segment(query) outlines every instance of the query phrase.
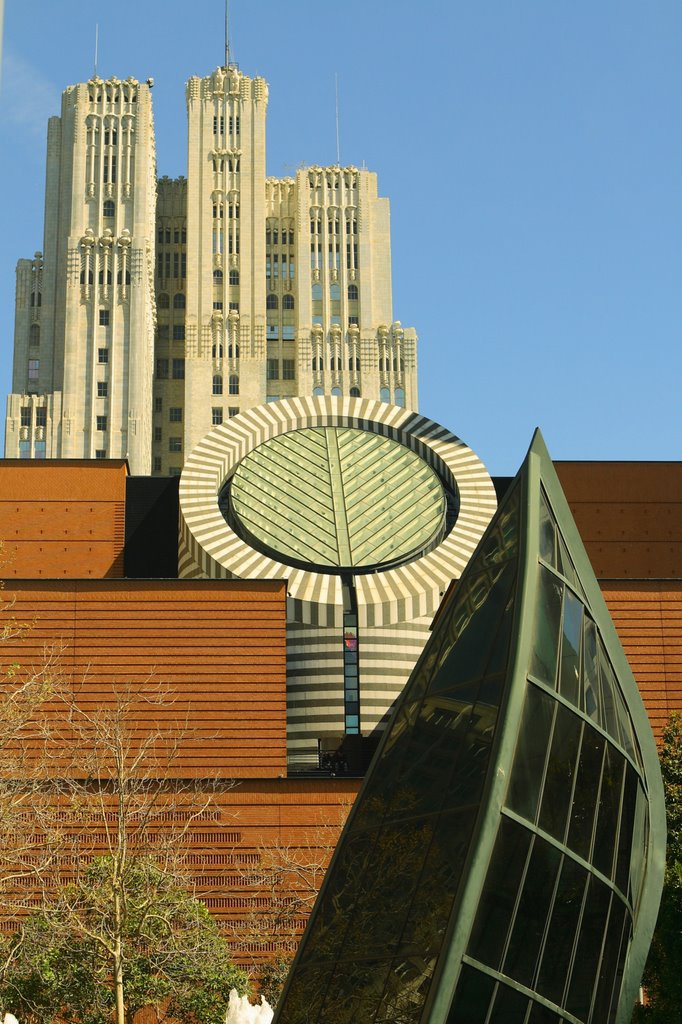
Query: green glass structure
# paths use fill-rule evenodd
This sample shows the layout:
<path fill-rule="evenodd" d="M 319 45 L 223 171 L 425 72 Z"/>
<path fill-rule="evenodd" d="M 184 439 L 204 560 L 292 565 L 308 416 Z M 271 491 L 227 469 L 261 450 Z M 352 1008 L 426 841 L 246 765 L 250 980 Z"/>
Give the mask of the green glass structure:
<path fill-rule="evenodd" d="M 433 633 L 399 701 L 336 850 L 274 1019 L 277 1024 L 624 1024 L 630 1019 L 660 899 L 665 848 L 665 813 L 656 750 L 644 708 L 540 434 L 465 571 L 436 616 Z"/>
<path fill-rule="evenodd" d="M 434 548 L 445 535 L 447 503 L 443 487 L 436 473 L 418 454 L 395 440 L 363 429 L 335 426 L 303 428 L 269 439 L 246 456 L 229 483 L 228 515 L 237 532 L 258 549 L 293 565 L 316 566 L 329 571 L 370 572 L 411 561 Z"/>

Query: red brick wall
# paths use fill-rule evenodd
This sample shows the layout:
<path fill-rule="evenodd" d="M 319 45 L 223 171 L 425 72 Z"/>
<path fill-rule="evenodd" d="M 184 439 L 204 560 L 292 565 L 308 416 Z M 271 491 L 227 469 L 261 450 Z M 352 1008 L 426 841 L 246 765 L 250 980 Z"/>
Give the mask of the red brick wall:
<path fill-rule="evenodd" d="M 555 468 L 598 579 L 682 579 L 682 462 L 556 462 Z"/>
<path fill-rule="evenodd" d="M 2 570 L 4 578 L 119 578 L 123 576 L 123 560 L 127 464 L 123 461 L 51 460 L 0 460 L 0 540 L 4 541 L 6 564 Z"/>
<path fill-rule="evenodd" d="M 223 779 L 207 818 L 192 825 L 187 838 L 188 866 L 196 879 L 199 893 L 235 946 L 235 960 L 246 965 L 286 952 L 303 926 L 304 914 L 255 936 L 247 922 L 255 912 L 267 920 L 272 901 L 271 872 L 263 867 L 281 859 L 324 861 L 335 842 L 359 784 L 352 780 L 287 780 L 286 773 L 285 583 L 278 581 L 70 581 L 12 580 L 4 596 L 17 598 L 9 614 L 34 624 L 24 639 L 3 644 L 4 667 L 17 662 L 26 669 L 42 664 L 45 644 L 59 643 L 62 669 L 82 707 L 91 709 L 112 703 L 114 691 L 131 684 L 142 692 L 158 683 L 169 684 L 176 701 L 159 715 L 144 707 L 138 712 L 141 731 L 169 727 L 188 716 L 190 730 L 170 775 L 183 779 Z M 86 846 L 96 853 L 106 850 L 103 822 L 90 824 Z M 279 899 L 286 898 L 298 883 L 289 877 L 279 888 Z"/>
<path fill-rule="evenodd" d="M 672 711 L 682 711 L 682 580 L 652 582 L 642 581 L 627 583 L 612 581 L 602 582 L 601 587 L 622 644 L 643 698 L 656 738 L 660 738 L 661 731 Z"/>
<path fill-rule="evenodd" d="M 39 665 L 46 644 L 59 644 L 61 668 L 83 706 L 91 708 L 112 701 L 114 687 L 166 684 L 175 694 L 175 704 L 164 713 L 168 723 L 191 717 L 191 734 L 174 769 L 176 775 L 198 777 L 219 772 L 221 777 L 274 778 L 286 773 L 286 682 L 285 583 L 278 581 L 58 581 L 12 580 L 5 595 L 17 598 L 11 613 L 20 621 L 35 622 L 24 639 L 2 645 L 4 664 Z M 153 726 L 148 710 L 140 710 L 140 723 Z"/>

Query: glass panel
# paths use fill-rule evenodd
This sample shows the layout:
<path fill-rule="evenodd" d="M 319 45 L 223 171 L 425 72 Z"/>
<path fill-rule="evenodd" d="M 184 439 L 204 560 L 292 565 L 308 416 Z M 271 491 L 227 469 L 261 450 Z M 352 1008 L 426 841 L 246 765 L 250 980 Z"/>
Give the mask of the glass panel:
<path fill-rule="evenodd" d="M 380 761 L 386 761 L 391 760 L 393 769 L 396 765 L 396 749 L 404 753 L 407 745 L 407 739 L 417 720 L 422 704 L 421 700 L 402 704 L 395 718 L 385 745 L 382 750 Z M 373 775 L 368 784 L 373 787 L 381 786 L 382 780 L 375 779 Z"/>
<path fill-rule="evenodd" d="M 582 619 L 583 605 L 569 590 L 565 588 L 563 611 L 561 661 L 559 679 L 559 693 L 577 707 L 581 708 L 580 691 L 580 643 L 582 628 Z"/>
<path fill-rule="evenodd" d="M 549 510 L 544 493 L 541 492 L 540 499 L 539 532 L 539 553 L 541 558 L 552 566 L 556 566 L 556 531 L 553 518 Z"/>
<path fill-rule="evenodd" d="M 625 762 L 624 757 L 609 743 L 605 744 L 605 754 L 599 798 L 599 806 L 592 861 L 596 868 L 608 877 L 612 878 L 612 873 L 617 833 L 618 819 L 621 798 L 624 766 Z"/>
<path fill-rule="evenodd" d="M 282 1010 L 279 1020 L 283 1024 L 295 1024 L 303 1020 L 317 1020 L 326 991 L 333 964 L 328 967 L 315 965 L 305 966 L 301 964 L 297 969 L 288 992 L 286 1003 Z"/>
<path fill-rule="evenodd" d="M 582 593 L 582 588 L 581 588 L 574 568 L 563 539 L 560 533 L 558 534 L 559 544 L 559 567 L 564 576 Z"/>
<path fill-rule="evenodd" d="M 389 1022 L 418 1020 L 419 1014 L 413 1015 L 422 1005 L 428 990 L 428 985 L 439 954 L 461 878 L 477 811 L 475 807 L 460 813 L 442 815 L 439 820 L 426 858 L 421 869 L 421 877 L 404 928 L 400 929 L 401 921 L 396 919 L 397 930 L 400 939 L 387 985 L 387 990 L 375 1020 Z"/>
<path fill-rule="evenodd" d="M 528 1017 L 527 1024 L 560 1024 L 565 1019 L 559 1016 L 553 1011 L 545 1007 L 538 1003 L 533 1003 Z"/>
<path fill-rule="evenodd" d="M 589 859 L 593 832 L 598 790 L 597 780 L 601 777 L 601 772 L 605 741 L 592 727 L 585 725 L 577 769 L 577 774 L 569 825 L 568 846 L 585 859 Z"/>
<path fill-rule="evenodd" d="M 620 746 L 621 742 L 616 707 L 615 689 L 618 685 L 600 639 L 599 644 L 599 660 L 602 706 L 603 726 Z"/>
<path fill-rule="evenodd" d="M 376 827 L 383 820 L 390 804 L 400 805 L 401 793 L 397 793 L 398 781 L 404 761 L 410 747 L 413 731 L 422 714 L 422 703 L 418 701 L 405 704 L 398 711 L 378 761 L 380 768 L 366 781 L 365 797 L 354 817 L 351 828 L 353 834 L 369 827 Z M 419 740 L 423 744 L 434 741 L 433 735 L 427 733 Z M 424 723 L 420 720 L 420 728 L 424 730 Z M 428 718 L 428 708 L 423 714 Z M 409 804 L 405 803 L 406 812 Z M 411 786 L 408 778 L 406 784 Z"/>
<path fill-rule="evenodd" d="M 519 904 L 503 969 L 504 973 L 525 985 L 530 986 L 534 975 L 561 858 L 559 851 L 536 835 L 530 858 L 523 891 Z"/>
<path fill-rule="evenodd" d="M 538 822 L 541 828 L 559 840 L 563 842 L 572 794 L 573 782 L 580 744 L 582 721 L 566 707 L 557 704 L 552 740 L 541 802 L 541 808 Z"/>
<path fill-rule="evenodd" d="M 483 543 L 476 558 L 476 563 L 480 560 L 483 565 L 488 566 L 497 565 L 516 555 L 518 548 L 518 486 L 508 498 L 504 508 L 498 512 L 498 517 L 493 529 Z"/>
<path fill-rule="evenodd" d="M 486 677 L 500 672 L 504 678 L 509 658 L 509 651 L 514 608 L 515 588 L 515 579 L 512 588 L 508 596 L 494 643 L 490 644 L 491 648 L 489 661 L 486 667 Z"/>
<path fill-rule="evenodd" d="M 466 754 L 467 742 L 465 738 L 474 724 L 472 703 L 459 701 L 446 697 L 429 697 L 425 699 L 411 734 L 400 774 L 393 776 L 393 797 L 390 802 L 389 816 L 394 814 L 398 816 L 436 813 L 440 810 L 451 779 L 457 768 L 457 761 Z"/>
<path fill-rule="evenodd" d="M 638 752 L 633 736 L 632 723 L 619 687 L 617 681 L 614 690 L 614 695 L 616 707 L 616 711 L 619 722 L 621 738 L 623 746 L 635 763 L 640 764 Z"/>
<path fill-rule="evenodd" d="M 542 781 L 554 710 L 556 702 L 547 694 L 542 692 L 539 688 L 528 683 L 524 707 L 506 802 L 507 806 L 528 820 L 535 822 L 537 813 L 539 794 Z"/>
<path fill-rule="evenodd" d="M 468 965 L 463 965 L 455 995 L 446 1024 L 484 1024 L 495 985 L 495 981 L 487 975 Z"/>
<path fill-rule="evenodd" d="M 485 705 L 491 708 L 497 709 L 499 707 L 505 676 L 500 674 L 490 676 L 486 675 L 480 683 L 477 702 L 477 706 Z"/>
<path fill-rule="evenodd" d="M 565 1007 L 570 1013 L 582 1020 L 587 1020 L 592 999 L 593 988 L 599 961 L 610 898 L 610 891 L 604 884 L 594 877 L 589 877 L 588 885 L 577 945 Z"/>
<path fill-rule="evenodd" d="M 490 749 L 494 735 L 498 709 L 478 702 L 472 716 L 468 734 L 458 753 L 457 759 L 453 758 L 454 768 L 450 783 L 446 790 L 443 809 L 447 810 L 474 803 L 479 801 L 487 773 Z"/>
<path fill-rule="evenodd" d="M 306 1013 L 291 1020 L 302 1021 L 312 1020 L 332 1021 L 336 1024 L 353 1024 L 360 1020 L 371 1020 L 376 1006 L 378 984 L 383 987 L 383 983 L 388 974 L 390 961 L 386 959 L 355 962 L 349 963 L 341 960 L 336 966 L 328 987 L 324 1004 L 320 1014 L 312 1018 Z"/>
<path fill-rule="evenodd" d="M 563 583 L 551 572 L 543 566 L 539 566 L 536 599 L 534 634 L 534 646 L 531 658 L 530 671 L 535 677 L 553 687 L 555 686 L 556 668 L 559 643 L 559 629 Z"/>
<path fill-rule="evenodd" d="M 627 762 L 625 768 L 625 782 L 621 810 L 621 818 L 616 859 L 615 882 L 627 899 L 629 897 L 628 888 L 631 853 L 637 796 L 638 779 L 634 770 Z M 640 842 L 640 836 L 636 835 L 637 841 Z"/>
<path fill-rule="evenodd" d="M 561 1004 L 572 952 L 575 941 L 588 872 L 569 857 L 564 856 L 559 883 L 556 893 L 541 966 L 536 988 L 541 995 L 555 1003 Z"/>
<path fill-rule="evenodd" d="M 600 710 L 597 659 L 597 640 L 595 623 L 585 616 L 584 623 L 583 652 L 582 664 L 583 668 L 583 683 L 584 709 L 587 715 L 602 726 Z"/>
<path fill-rule="evenodd" d="M 467 854 L 478 808 L 470 808 L 460 812 L 440 815 L 422 871 L 396 957 L 422 960 L 434 963 L 441 950 L 442 942 L 462 876 L 462 868 Z"/>
<path fill-rule="evenodd" d="M 517 822 L 503 817 L 501 822 L 471 934 L 468 950 L 470 956 L 498 970 L 530 845 L 531 833 Z"/>
<path fill-rule="evenodd" d="M 614 894 L 611 904 L 611 909 L 598 979 L 597 992 L 591 1019 L 607 1024 L 613 1019 L 609 1012 L 615 985 L 617 967 L 621 945 L 625 915 L 625 906 Z"/>
<path fill-rule="evenodd" d="M 521 1024 L 524 1020 L 529 1001 L 529 997 L 525 994 L 501 984 L 498 987 L 491 1015 L 488 1020 L 488 1024 Z"/>
<path fill-rule="evenodd" d="M 373 847 L 371 872 L 362 873 L 353 866 L 353 875 L 347 887 L 348 892 L 341 892 L 336 900 L 337 914 L 341 912 L 337 925 L 342 924 L 344 933 L 343 948 L 339 952 L 343 958 L 362 958 L 379 952 L 390 957 L 397 948 L 433 835 L 434 819 L 417 819 L 382 828 Z"/>
<path fill-rule="evenodd" d="M 498 568 L 475 577 L 466 583 L 457 603 L 458 607 L 453 618 L 454 629 L 450 639 L 452 645 L 457 640 L 456 646 L 452 647 L 445 661 L 435 676 L 429 688 L 430 693 L 453 689 L 468 680 L 477 680 L 484 674 L 491 652 L 490 642 L 482 642 L 482 638 L 490 638 L 497 635 L 499 622 L 505 610 L 515 575 L 514 566 L 507 562 L 503 568 Z"/>
<path fill-rule="evenodd" d="M 460 635 L 468 626 L 472 613 L 472 607 L 476 601 L 473 612 L 482 604 L 487 595 L 486 581 L 497 578 L 502 570 L 496 570 L 494 574 L 488 572 L 480 576 L 473 575 L 458 584 L 454 597 L 438 624 L 428 645 L 428 653 L 418 664 L 418 669 L 410 683 L 410 694 L 417 697 L 426 687 L 426 683 L 432 690 L 437 672 L 442 666 Z"/>
<path fill-rule="evenodd" d="M 302 956 L 301 965 L 310 960 L 326 962 L 335 962 L 344 946 L 346 929 L 363 914 L 363 907 L 366 902 L 366 894 L 363 890 L 363 882 L 372 857 L 377 834 L 373 832 L 351 837 L 344 845 L 324 900 L 320 902 L 315 920 L 311 926 L 309 939 Z M 361 900 L 359 914 L 353 913 L 357 899 Z"/>
<path fill-rule="evenodd" d="M 435 962 L 425 962 L 420 959 L 400 960 L 396 959 L 392 963 L 386 985 L 386 989 L 375 1017 L 374 1015 L 377 998 L 376 990 L 372 991 L 373 999 L 368 1002 L 368 1011 L 364 1014 L 358 1014 L 352 1020 L 352 1024 L 357 1024 L 361 1021 L 373 1021 L 378 1024 L 419 1024 L 422 1009 L 428 990 Z M 324 1021 L 335 1022 L 337 1017 L 329 1015 Z"/>
<path fill-rule="evenodd" d="M 632 940 L 632 921 L 629 913 L 626 909 L 625 916 L 624 927 L 616 969 L 613 993 L 609 1015 L 609 1024 L 615 1021 L 615 1016 L 617 1011 L 623 980 L 625 960 Z"/>
<path fill-rule="evenodd" d="M 630 870 L 630 899 L 633 907 L 637 908 L 644 867 L 644 855 L 648 842 L 648 807 L 646 798 L 640 782 L 638 782 L 637 791 L 635 817 L 633 832 L 634 839 L 632 847 Z"/>

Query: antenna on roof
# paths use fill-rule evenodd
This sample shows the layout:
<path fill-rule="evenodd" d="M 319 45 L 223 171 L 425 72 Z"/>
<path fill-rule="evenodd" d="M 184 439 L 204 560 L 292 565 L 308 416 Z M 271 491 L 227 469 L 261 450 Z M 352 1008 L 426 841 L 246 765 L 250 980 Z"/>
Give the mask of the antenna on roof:
<path fill-rule="evenodd" d="M 230 60 L 229 33 L 229 0 L 225 0 L 225 69 L 229 68 Z"/>
<path fill-rule="evenodd" d="M 98 53 L 98 43 L 99 27 L 97 22 L 96 24 L 95 40 L 94 59 L 94 73 L 93 77 L 97 77 Z"/>
<path fill-rule="evenodd" d="M 339 98 L 338 77 L 338 73 L 335 73 L 336 99 L 336 142 L 337 162 L 337 166 L 340 166 L 340 154 L 339 131 Z"/>

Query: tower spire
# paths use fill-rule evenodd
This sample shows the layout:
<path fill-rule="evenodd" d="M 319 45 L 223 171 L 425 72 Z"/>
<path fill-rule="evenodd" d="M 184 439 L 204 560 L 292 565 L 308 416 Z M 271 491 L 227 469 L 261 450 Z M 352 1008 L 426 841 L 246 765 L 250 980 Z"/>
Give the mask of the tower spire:
<path fill-rule="evenodd" d="M 97 78 L 98 54 L 98 46 L 99 26 L 96 22 L 95 42 L 94 55 L 94 77 Z"/>
<path fill-rule="evenodd" d="M 230 59 L 229 34 L 229 0 L 225 0 L 225 68 L 229 69 Z"/>
<path fill-rule="evenodd" d="M 336 144 L 337 166 L 340 166 L 340 152 L 339 129 L 339 97 L 338 74 L 336 72 L 335 77 L 336 107 Z"/>

